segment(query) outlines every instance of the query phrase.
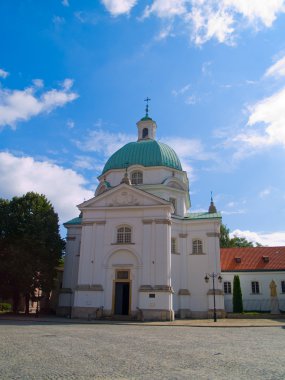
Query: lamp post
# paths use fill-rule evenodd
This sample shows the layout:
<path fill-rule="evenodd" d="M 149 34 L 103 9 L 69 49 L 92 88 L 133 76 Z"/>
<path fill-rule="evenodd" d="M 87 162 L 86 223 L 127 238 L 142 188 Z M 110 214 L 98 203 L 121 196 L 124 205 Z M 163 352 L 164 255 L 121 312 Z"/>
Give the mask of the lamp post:
<path fill-rule="evenodd" d="M 214 322 L 217 322 L 216 308 L 215 291 L 215 278 L 217 278 L 219 282 L 222 282 L 222 277 L 219 273 L 215 273 L 214 272 L 210 273 L 206 273 L 205 278 L 204 278 L 206 283 L 208 283 L 210 278 L 212 278 L 213 289 L 213 293 L 214 311 Z"/>

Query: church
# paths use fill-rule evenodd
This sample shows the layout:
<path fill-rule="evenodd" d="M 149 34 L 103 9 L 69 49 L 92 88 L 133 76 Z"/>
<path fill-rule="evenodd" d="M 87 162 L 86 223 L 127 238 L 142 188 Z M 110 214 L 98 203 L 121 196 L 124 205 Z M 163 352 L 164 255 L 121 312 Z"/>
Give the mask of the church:
<path fill-rule="evenodd" d="M 67 229 L 67 240 L 63 283 L 59 300 L 58 315 L 69 315 L 73 318 L 87 318 L 112 317 L 148 320 L 172 321 L 176 318 L 205 318 L 212 315 L 215 306 L 218 315 L 224 315 L 224 297 L 221 283 L 216 278 L 209 281 L 207 275 L 218 275 L 221 271 L 219 237 L 221 221 L 221 214 L 217 211 L 212 199 L 207 212 L 188 212 L 191 208 L 188 178 L 175 151 L 169 146 L 156 140 L 157 123 L 149 116 L 147 105 L 145 116 L 137 122 L 137 141 L 128 143 L 113 154 L 106 163 L 101 174 L 98 178 L 99 184 L 95 192 L 95 196 L 79 205 L 80 216 L 63 224 Z"/>

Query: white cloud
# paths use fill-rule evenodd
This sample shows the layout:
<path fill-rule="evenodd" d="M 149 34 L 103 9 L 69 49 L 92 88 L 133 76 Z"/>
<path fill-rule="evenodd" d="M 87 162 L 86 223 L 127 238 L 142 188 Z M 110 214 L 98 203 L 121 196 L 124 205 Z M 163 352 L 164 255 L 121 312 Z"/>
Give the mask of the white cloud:
<path fill-rule="evenodd" d="M 266 77 L 271 76 L 278 77 L 285 76 L 285 55 L 284 57 L 280 59 L 274 64 L 270 67 L 268 68 L 265 74 Z"/>
<path fill-rule="evenodd" d="M 4 78 L 4 79 L 10 74 L 8 72 L 0 68 L 0 78 Z"/>
<path fill-rule="evenodd" d="M 19 196 L 24 194 L 29 191 L 39 192 L 37 193 L 45 194 L 52 203 L 62 222 L 77 216 L 79 212 L 75 205 L 81 203 L 85 199 L 89 199 L 94 195 L 92 191 L 86 189 L 86 180 L 80 175 L 73 170 L 69 169 L 65 169 L 57 165 L 44 161 L 45 162 L 36 161 L 31 157 L 17 157 L 9 153 L 4 152 L 0 152 L 0 190 L 1 196 L 8 199 L 14 196 Z"/>
<path fill-rule="evenodd" d="M 149 17 L 152 13 L 157 15 L 158 17 L 163 18 L 171 18 L 174 16 L 181 15 L 185 13 L 186 11 L 185 0 L 154 0 L 152 4 L 147 6 L 144 11 L 144 16 L 142 17 Z"/>
<path fill-rule="evenodd" d="M 256 31 L 264 27 L 270 28 L 279 14 L 285 12 L 284 0 L 153 0 L 151 4 L 146 7 L 143 13 L 142 19 L 154 15 L 162 19 L 168 20 L 177 18 L 181 21 L 178 26 L 180 32 L 183 25 L 189 31 L 191 40 L 198 45 L 203 44 L 212 39 L 215 39 L 221 43 L 233 44 L 236 35 L 238 31 L 248 27 L 252 28 Z"/>
<path fill-rule="evenodd" d="M 70 6 L 69 5 L 69 0 L 62 0 L 61 4 L 66 7 Z"/>
<path fill-rule="evenodd" d="M 41 88 L 44 87 L 44 83 L 42 79 L 35 79 L 31 82 L 33 83 L 35 87 Z"/>
<path fill-rule="evenodd" d="M 188 96 L 185 100 L 185 104 L 192 105 L 196 104 L 199 100 L 195 95 L 190 95 L 192 96 Z"/>
<path fill-rule="evenodd" d="M 285 12 L 284 0 L 230 0 L 223 0 L 222 2 L 225 7 L 234 11 L 238 13 L 251 24 L 258 24 L 260 23 L 267 27 L 271 27 L 276 18 L 278 13 Z"/>
<path fill-rule="evenodd" d="M 186 92 L 191 88 L 191 84 L 189 83 L 187 84 L 181 88 L 176 90 L 172 90 L 172 94 L 175 96 L 182 95 Z"/>
<path fill-rule="evenodd" d="M 89 132 L 88 136 L 82 141 L 76 141 L 76 145 L 83 151 L 92 151 L 97 152 L 101 154 L 105 157 L 108 157 L 128 142 L 137 140 L 136 136 L 132 135 L 129 135 L 121 133 L 111 133 L 107 131 L 99 130 L 95 130 L 90 132 Z"/>
<path fill-rule="evenodd" d="M 206 61 L 208 62 L 204 62 L 202 65 L 202 69 L 201 70 L 203 75 L 206 76 L 211 74 L 211 70 L 210 68 L 212 64 L 212 62 L 210 61 Z"/>
<path fill-rule="evenodd" d="M 21 121 L 26 121 L 33 117 L 43 113 L 48 113 L 57 108 L 62 107 L 66 104 L 74 100 L 78 97 L 77 93 L 71 91 L 71 87 L 74 81 L 67 79 L 63 82 L 61 89 L 52 89 L 37 95 L 37 90 L 44 84 L 38 79 L 35 85 L 22 90 L 11 90 L 3 88 L 0 88 L 0 127 L 8 125 L 15 129 L 17 123 Z"/>
<path fill-rule="evenodd" d="M 283 145 L 285 148 L 285 127 L 284 129 L 285 121 L 285 87 L 274 94 L 258 102 L 251 107 L 250 108 L 250 114 L 247 125 L 250 127 L 256 126 L 257 127 L 249 130 L 237 136 L 237 140 L 241 141 L 254 148 L 260 148 L 273 145 Z"/>
<path fill-rule="evenodd" d="M 161 140 L 174 149 L 179 158 L 190 160 L 189 159 L 205 161 L 205 160 L 214 159 L 214 153 L 205 152 L 204 147 L 200 140 L 194 139 L 188 139 L 176 137 L 177 138 L 168 137 L 170 138 L 164 138 Z"/>
<path fill-rule="evenodd" d="M 270 187 L 266 188 L 259 193 L 259 197 L 261 198 L 265 198 L 271 194 L 272 193 L 272 189 L 273 188 Z"/>
<path fill-rule="evenodd" d="M 87 156 L 85 156 L 77 155 L 74 162 L 74 167 L 81 169 L 93 170 L 97 168 L 95 164 L 96 162 L 93 157 Z M 100 172 L 103 168 L 103 166 L 100 166 Z"/>
<path fill-rule="evenodd" d="M 259 243 L 266 246 L 284 246 L 285 244 L 285 231 L 273 232 L 272 233 L 256 232 L 245 230 L 247 231 L 242 231 L 238 229 L 237 229 L 230 233 L 231 238 L 235 236 L 243 238 L 254 243 Z"/>
<path fill-rule="evenodd" d="M 112 16 L 118 16 L 124 14 L 129 14 L 129 13 L 134 6 L 136 5 L 137 1 L 138 0 L 101 0 L 106 9 L 110 12 Z"/>
<path fill-rule="evenodd" d="M 161 29 L 157 36 L 155 36 L 155 40 L 157 41 L 161 41 L 165 39 L 170 36 L 174 36 L 174 33 L 172 33 L 173 29 L 173 28 L 172 24 L 169 24 L 167 25 Z"/>
<path fill-rule="evenodd" d="M 186 21 L 190 22 L 191 34 L 191 39 L 198 45 L 204 44 L 204 43 L 213 38 L 217 39 L 221 43 L 232 43 L 232 35 L 234 31 L 233 25 L 234 23 L 234 19 L 231 13 L 220 2 L 219 4 L 214 1 L 195 0 L 193 3 L 193 7 L 186 17 Z"/>

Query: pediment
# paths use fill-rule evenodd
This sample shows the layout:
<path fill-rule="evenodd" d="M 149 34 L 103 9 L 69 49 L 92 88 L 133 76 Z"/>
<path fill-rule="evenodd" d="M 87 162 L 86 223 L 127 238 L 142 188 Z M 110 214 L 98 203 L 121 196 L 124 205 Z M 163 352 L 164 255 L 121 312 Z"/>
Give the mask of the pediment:
<path fill-rule="evenodd" d="M 169 202 L 161 198 L 126 184 L 122 184 L 118 186 L 86 201 L 77 206 L 80 210 L 88 208 L 90 209 L 94 208 L 107 207 L 117 207 L 140 206 L 156 206 L 169 205 Z"/>

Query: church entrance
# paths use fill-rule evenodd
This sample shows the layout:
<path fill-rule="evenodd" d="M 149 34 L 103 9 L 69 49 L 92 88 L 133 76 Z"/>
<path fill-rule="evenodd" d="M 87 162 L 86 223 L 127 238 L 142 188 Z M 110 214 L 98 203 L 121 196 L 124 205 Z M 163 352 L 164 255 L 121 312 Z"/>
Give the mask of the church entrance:
<path fill-rule="evenodd" d="M 125 315 L 125 316 L 129 315 L 130 309 L 130 300 L 131 296 L 130 285 L 131 284 L 130 279 L 130 270 L 116 270 L 116 279 L 114 283 L 114 288 L 113 301 L 114 299 L 113 307 L 113 311 L 114 315 Z"/>
<path fill-rule="evenodd" d="M 128 282 L 116 282 L 115 285 L 115 307 L 114 314 L 117 315 L 128 315 L 129 313 L 130 283 Z"/>

